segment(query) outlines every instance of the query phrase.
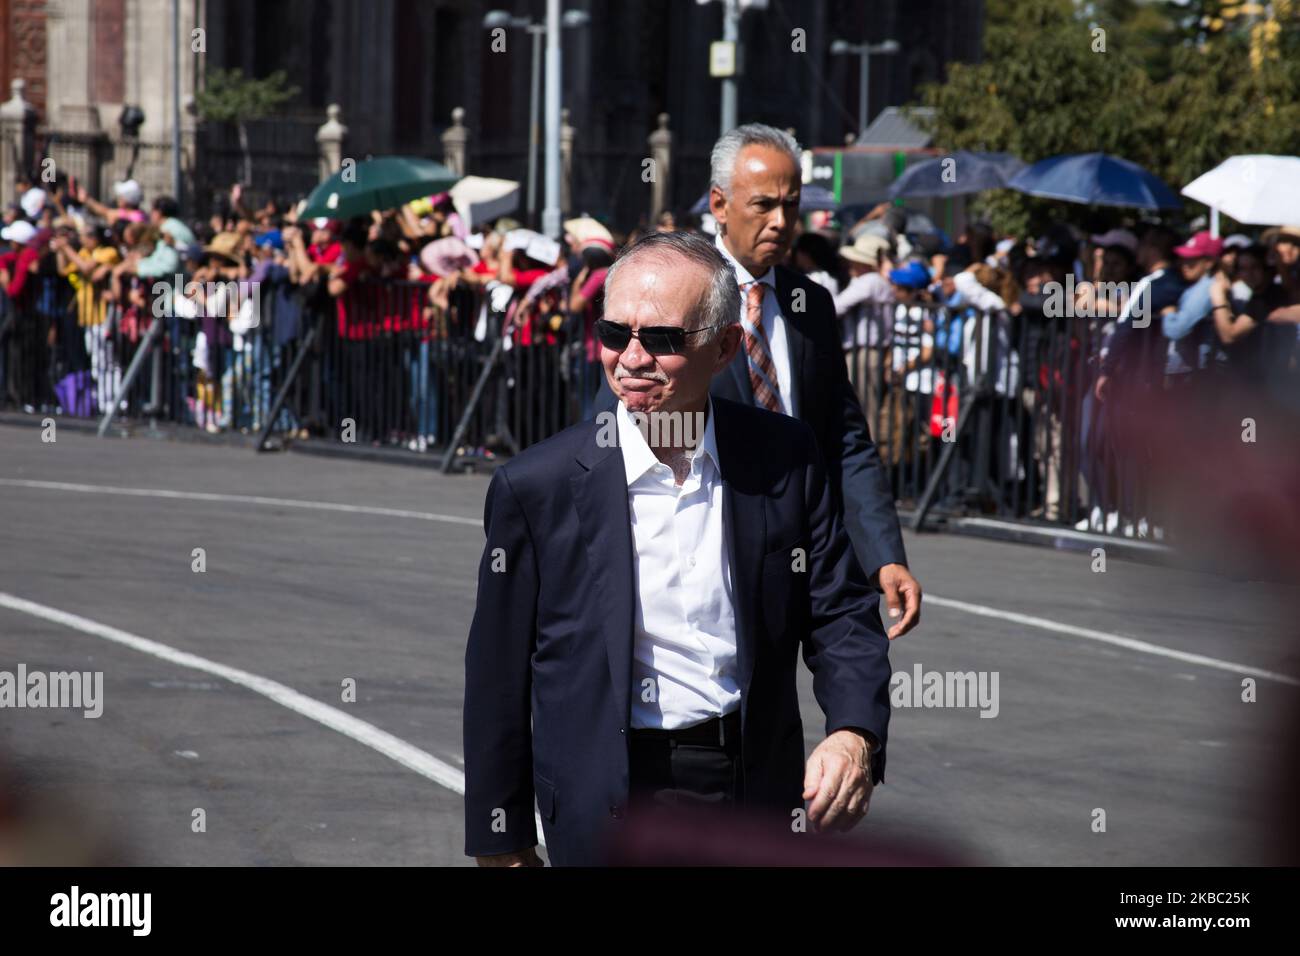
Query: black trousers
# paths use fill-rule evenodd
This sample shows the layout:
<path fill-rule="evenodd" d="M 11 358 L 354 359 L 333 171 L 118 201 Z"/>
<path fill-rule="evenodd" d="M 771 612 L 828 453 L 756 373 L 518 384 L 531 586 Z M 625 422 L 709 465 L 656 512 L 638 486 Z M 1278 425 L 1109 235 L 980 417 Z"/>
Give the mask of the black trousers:
<path fill-rule="evenodd" d="M 737 718 L 728 718 L 723 721 L 715 719 L 679 734 L 662 731 L 632 731 L 630 745 L 630 776 L 629 815 L 639 808 L 658 806 L 699 807 L 735 806 L 743 801 L 743 782 L 741 764 L 741 744 Z"/>

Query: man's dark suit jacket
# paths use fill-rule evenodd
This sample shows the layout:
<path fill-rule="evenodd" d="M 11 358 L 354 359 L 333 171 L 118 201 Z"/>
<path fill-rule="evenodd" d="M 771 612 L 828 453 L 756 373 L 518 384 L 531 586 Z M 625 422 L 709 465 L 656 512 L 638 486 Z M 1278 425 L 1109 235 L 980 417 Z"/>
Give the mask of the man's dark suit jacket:
<path fill-rule="evenodd" d="M 907 563 L 893 495 L 858 398 L 849 379 L 839 326 L 829 291 L 792 269 L 776 266 L 776 291 L 780 310 L 786 321 L 792 382 L 791 414 L 811 426 L 822 451 L 833 494 L 841 504 L 845 526 L 859 559 L 869 576 L 888 563 Z M 713 378 L 711 395 L 750 405 L 755 403 L 743 346 L 728 369 Z M 617 404 L 604 376 L 594 406 L 596 411 L 611 411 Z M 802 290 L 803 310 L 795 310 L 797 291 Z"/>
<path fill-rule="evenodd" d="M 614 420 L 596 419 L 578 424 L 526 450 L 494 472 L 485 507 L 486 544 L 479 572 L 478 599 L 467 647 L 464 716 L 466 854 L 476 856 L 518 851 L 535 845 L 534 795 L 540 811 L 550 860 L 556 865 L 599 864 L 608 827 L 619 827 L 629 795 L 629 746 L 635 589 L 628 489 Z M 872 781 L 883 779 L 889 706 L 888 641 L 879 622 L 877 594 L 868 584 L 833 505 L 813 433 L 804 422 L 714 397 L 715 435 L 723 484 L 723 533 L 730 543 L 741 707 L 743 784 L 746 804 L 784 816 L 803 807 L 804 748 L 795 677 L 799 650 L 814 676 L 814 693 L 826 717 L 826 733 L 852 726 L 872 733 L 881 745 L 872 758 Z"/>

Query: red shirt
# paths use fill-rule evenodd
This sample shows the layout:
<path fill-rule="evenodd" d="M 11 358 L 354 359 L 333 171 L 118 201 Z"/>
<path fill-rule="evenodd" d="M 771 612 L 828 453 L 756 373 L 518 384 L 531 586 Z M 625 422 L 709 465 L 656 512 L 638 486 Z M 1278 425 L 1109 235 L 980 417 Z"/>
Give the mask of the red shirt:
<path fill-rule="evenodd" d="M 373 338 L 379 331 L 379 317 L 374 287 L 363 280 L 371 278 L 371 269 L 364 259 L 344 261 L 341 278 L 347 285 L 347 289 L 337 297 L 337 330 L 340 338 L 353 341 Z"/>
<path fill-rule="evenodd" d="M 26 246 L 16 254 L 13 263 L 9 266 L 10 280 L 7 290 L 9 297 L 14 300 L 18 299 L 23 291 L 29 275 L 29 266 L 41 257 L 41 250 L 33 246 Z"/>
<path fill-rule="evenodd" d="M 537 310 L 537 302 L 533 303 L 529 313 L 524 315 L 522 307 L 522 295 L 516 300 L 513 321 L 513 339 L 516 344 L 526 346 L 541 343 L 543 328 L 539 325 L 534 329 L 534 324 L 542 321 Z M 550 273 L 550 269 L 526 269 L 514 271 L 510 284 L 521 294 L 525 292 L 537 281 Z M 545 341 L 550 342 L 554 335 L 547 330 Z"/>
<path fill-rule="evenodd" d="M 307 247 L 307 255 L 312 262 L 319 264 L 334 264 L 342 257 L 342 247 L 340 242 L 335 241 L 324 247 L 314 244 Z"/>
<path fill-rule="evenodd" d="M 550 273 L 551 269 L 542 268 L 540 269 L 518 270 L 514 272 L 512 284 L 519 292 L 525 292 L 537 281 Z"/>

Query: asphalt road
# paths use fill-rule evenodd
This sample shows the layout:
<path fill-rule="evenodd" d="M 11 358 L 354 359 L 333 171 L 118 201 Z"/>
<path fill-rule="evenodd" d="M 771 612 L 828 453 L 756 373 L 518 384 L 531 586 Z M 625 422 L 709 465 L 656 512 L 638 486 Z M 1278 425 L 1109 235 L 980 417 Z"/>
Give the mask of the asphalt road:
<path fill-rule="evenodd" d="M 49 856 L 74 861 L 92 845 L 104 859 L 153 864 L 350 864 L 465 865 L 459 777 L 464 644 L 474 605 L 485 478 L 290 453 L 258 456 L 247 449 L 185 442 L 95 437 L 63 428 L 51 444 L 34 427 L 0 426 L 0 671 L 103 671 L 103 715 L 90 720 L 69 709 L 0 709 L 0 774 L 14 794 L 57 821 Z M 956 536 L 920 535 L 907 540 L 913 569 L 931 596 L 920 629 L 893 644 L 894 670 L 998 672 L 998 716 L 982 719 L 975 708 L 896 708 L 891 723 L 887 783 L 876 791 L 863 833 L 978 863 L 1052 865 L 1239 865 L 1274 861 L 1276 822 L 1269 813 L 1295 748 L 1281 736 L 1300 703 L 1300 667 L 1286 594 L 1278 587 L 1108 559 L 1106 573 L 1093 572 L 1091 556 Z M 823 727 L 808 674 L 801 673 L 803 715 L 810 751 Z M 1257 675 L 1257 701 L 1242 702 L 1242 677 Z M 342 700 L 348 679 L 356 683 L 355 701 Z M 1105 811 L 1105 832 L 1094 830 L 1097 808 Z M 207 570 L 192 570 L 201 547 Z"/>

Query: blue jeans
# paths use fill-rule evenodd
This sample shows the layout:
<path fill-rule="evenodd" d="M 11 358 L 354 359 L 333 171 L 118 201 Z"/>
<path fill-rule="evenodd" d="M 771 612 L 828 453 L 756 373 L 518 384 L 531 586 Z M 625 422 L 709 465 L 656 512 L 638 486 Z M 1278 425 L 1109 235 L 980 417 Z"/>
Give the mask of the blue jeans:
<path fill-rule="evenodd" d="M 408 393 L 410 397 L 410 409 L 415 420 L 416 436 L 432 438 L 436 436 L 438 424 L 439 400 L 436 377 L 436 372 L 432 369 L 429 356 L 430 342 L 422 339 L 416 347 L 407 347 L 404 357 L 408 375 Z"/>
<path fill-rule="evenodd" d="M 273 400 L 272 379 L 274 371 L 281 365 L 283 349 L 280 345 L 266 343 L 262 335 L 256 334 L 245 340 L 243 350 L 238 352 L 231 348 L 224 351 L 222 382 L 222 406 L 221 427 L 250 427 L 255 431 L 260 430 Z M 295 417 L 286 406 L 277 417 L 276 429 L 280 431 L 296 430 L 299 426 Z M 235 394 L 236 379 L 239 395 Z"/>

